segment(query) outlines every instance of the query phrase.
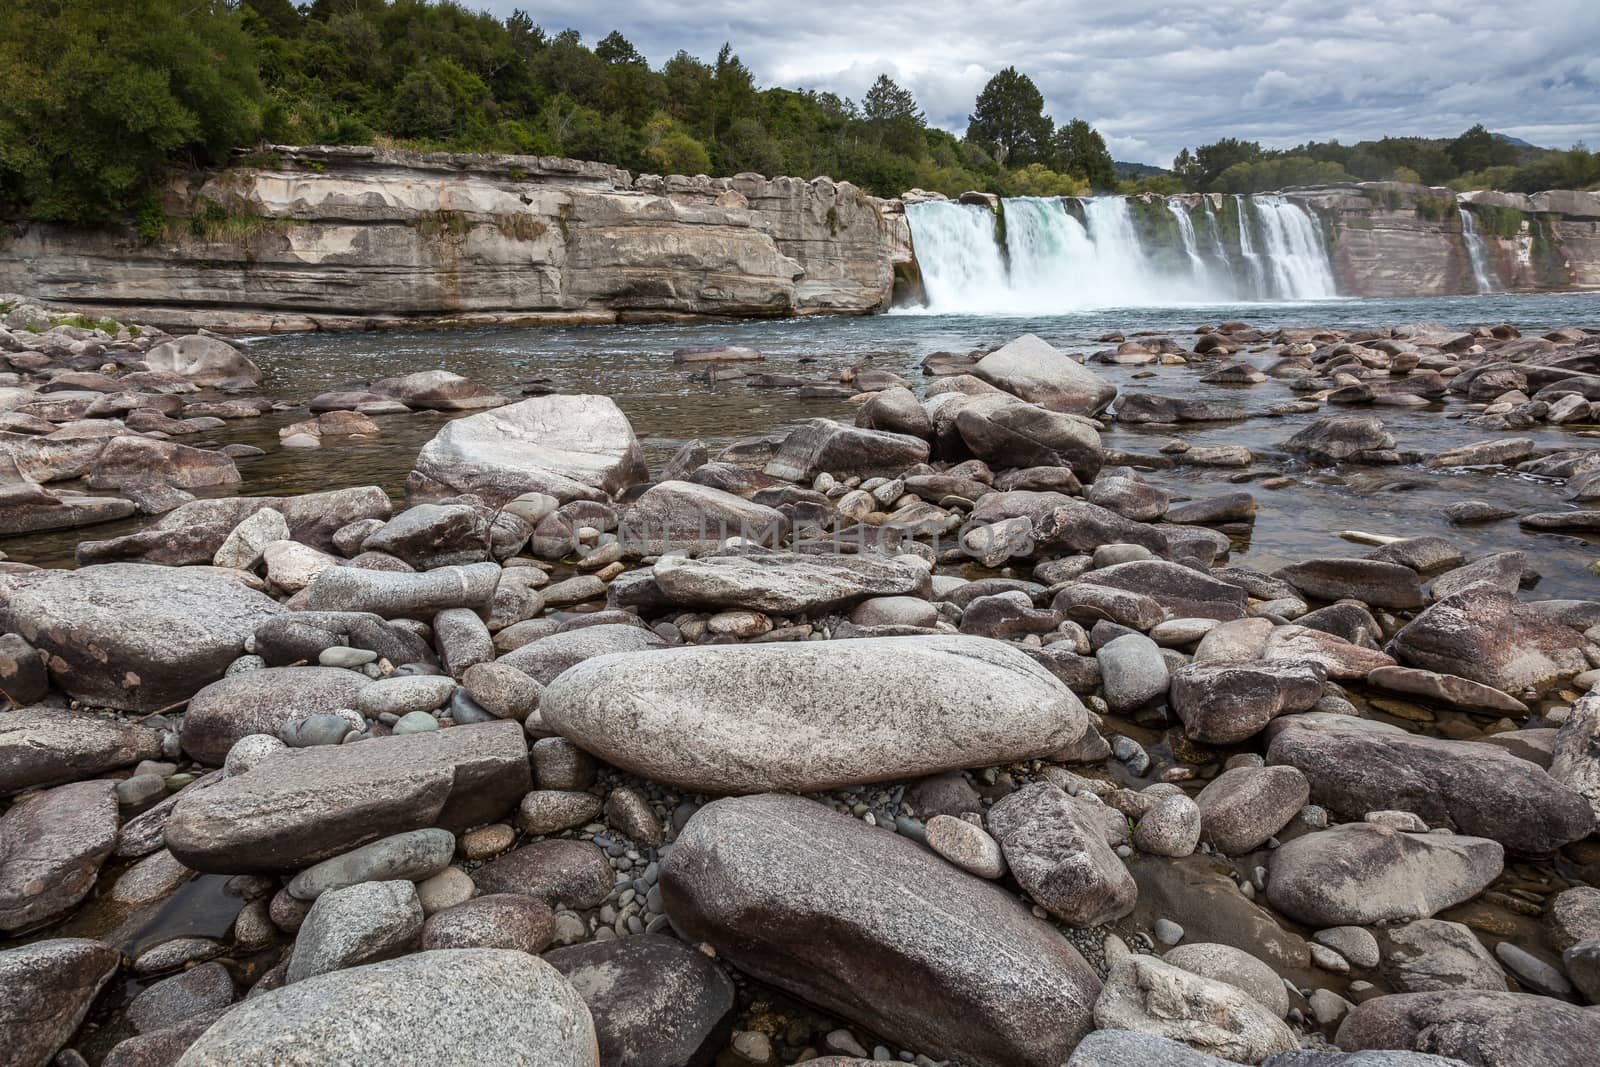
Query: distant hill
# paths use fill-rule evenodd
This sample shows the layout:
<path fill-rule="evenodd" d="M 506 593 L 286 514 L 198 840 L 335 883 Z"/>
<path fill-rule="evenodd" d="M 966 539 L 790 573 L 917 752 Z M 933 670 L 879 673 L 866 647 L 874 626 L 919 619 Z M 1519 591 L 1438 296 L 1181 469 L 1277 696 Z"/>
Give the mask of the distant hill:
<path fill-rule="evenodd" d="M 1493 137 L 1499 140 L 1517 147 L 1535 149 L 1543 151 L 1543 149 L 1523 139 L 1501 133 L 1493 133 Z"/>
<path fill-rule="evenodd" d="M 1114 174 L 1120 179 L 1135 179 L 1145 177 L 1172 174 L 1170 170 L 1157 166 L 1133 162 L 1113 161 Z"/>

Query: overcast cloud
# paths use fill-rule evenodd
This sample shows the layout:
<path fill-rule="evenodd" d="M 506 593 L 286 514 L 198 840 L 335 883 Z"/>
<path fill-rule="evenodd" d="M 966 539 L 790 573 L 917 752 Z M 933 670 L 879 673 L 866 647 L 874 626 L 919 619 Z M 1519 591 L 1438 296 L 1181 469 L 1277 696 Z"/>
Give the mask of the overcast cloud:
<path fill-rule="evenodd" d="M 1213 0 L 1184 4 L 1138 0 L 979 3 L 944 0 L 870 6 L 836 0 L 778 3 L 671 0 L 635 3 L 607 1 L 463 0 L 503 15 L 523 6 L 545 30 L 578 29 L 589 44 L 617 28 L 656 66 L 680 49 L 709 60 L 727 40 L 763 84 L 830 90 L 857 100 L 881 71 L 913 90 L 931 122 L 960 134 L 977 92 L 994 72 L 1012 64 L 1035 79 L 1057 121 L 1081 116 L 1101 130 L 1117 159 L 1167 165 L 1177 150 L 1231 135 L 1284 147 L 1309 139 L 1353 141 L 1384 134 L 1453 135 L 1475 123 L 1545 146 L 1600 145 L 1600 0 Z"/>

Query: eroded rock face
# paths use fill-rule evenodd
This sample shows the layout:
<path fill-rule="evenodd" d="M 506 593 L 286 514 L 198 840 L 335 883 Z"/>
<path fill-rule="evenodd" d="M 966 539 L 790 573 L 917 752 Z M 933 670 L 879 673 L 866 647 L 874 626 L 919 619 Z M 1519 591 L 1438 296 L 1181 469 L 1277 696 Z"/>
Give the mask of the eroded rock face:
<path fill-rule="evenodd" d="M 1592 1060 L 1594 1048 L 1600 1043 L 1600 1014 L 1549 997 L 1505 992 L 1455 991 L 1399 994 L 1369 999 L 1351 1011 L 1339 1028 L 1336 1039 L 1340 1049 L 1403 1049 L 1459 1058 L 1465 1062 L 1503 1067 L 1546 1067 L 1553 1064 L 1577 1064 Z"/>
<path fill-rule="evenodd" d="M 180 861 L 197 871 L 224 873 L 267 873 L 298 869 L 388 835 L 437 825 L 457 832 L 494 820 L 512 808 L 532 785 L 523 730 L 516 722 L 502 721 L 433 732 L 374 739 L 355 744 L 280 751 L 240 774 L 203 790 L 182 793 L 164 830 L 167 846 Z"/>
<path fill-rule="evenodd" d="M 188 1067 L 268 1067 L 285 1063 L 493 1063 L 532 1067 L 599 1067 L 600 1061 L 590 1014 L 574 988 L 548 963 L 526 953 L 497 949 L 433 950 L 313 977 L 248 999 L 227 1013 L 191 1046 L 180 1062 Z"/>
<path fill-rule="evenodd" d="M 629 421 L 610 397 L 553 395 L 533 398 L 449 422 L 422 448 L 407 484 L 408 496 L 435 498 L 472 492 L 494 507 L 523 494 L 541 491 L 563 502 L 577 499 L 601 500 L 649 475 Z"/>
<path fill-rule="evenodd" d="M 1015 647 L 984 638 L 939 636 L 745 645 L 709 645 L 603 656 L 580 663 L 553 680 L 540 699 L 544 725 L 605 760 L 659 782 L 711 793 L 805 792 L 847 784 L 916 776 L 967 766 L 986 765 L 1058 751 L 1077 739 L 1086 727 L 1087 715 L 1072 692 Z"/>
<path fill-rule="evenodd" d="M 687 940 L 713 943 L 720 957 L 753 976 L 853 1020 L 891 1040 L 982 1067 L 1059 1065 L 1093 1025 L 1092 1006 L 1100 984 L 1073 947 L 999 888 L 966 874 L 912 843 L 798 797 L 769 795 L 719 800 L 698 811 L 679 837 L 661 875 L 662 900 L 674 926 Z M 875 902 L 893 897 L 906 903 L 886 909 Z"/>
<path fill-rule="evenodd" d="M 1291 724 L 1274 738 L 1268 750 L 1268 763 L 1298 768 L 1310 783 L 1312 800 L 1347 819 L 1359 819 L 1368 811 L 1403 810 L 1415 813 L 1429 824 L 1496 840 L 1515 851 L 1541 855 L 1589 834 L 1595 819 L 1583 797 L 1534 764 L 1490 744 L 1335 726 L 1307 729 Z"/>
<path fill-rule="evenodd" d="M 97 705 L 145 712 L 181 700 L 218 678 L 233 659 L 242 654 L 244 640 L 261 621 L 284 610 L 280 604 L 223 573 L 120 563 L 66 570 L 41 570 L 8 577 L 12 593 L 0 602 L 0 628 L 16 631 L 47 655 L 52 678 L 70 696 Z"/>
<path fill-rule="evenodd" d="M 1474 897 L 1501 873 L 1504 851 L 1498 843 L 1486 839 L 1453 835 L 1406 834 L 1375 823 L 1347 823 L 1285 842 L 1273 855 L 1267 896 L 1275 910 L 1310 926 L 1367 925 L 1388 920 L 1430 918 L 1438 911 Z"/>
<path fill-rule="evenodd" d="M 0 1038 L 4 1043 L 6 1062 L 24 1067 L 48 1064 L 81 1024 L 97 994 L 120 966 L 120 953 L 112 945 L 75 937 L 40 941 L 0 952 Z"/>

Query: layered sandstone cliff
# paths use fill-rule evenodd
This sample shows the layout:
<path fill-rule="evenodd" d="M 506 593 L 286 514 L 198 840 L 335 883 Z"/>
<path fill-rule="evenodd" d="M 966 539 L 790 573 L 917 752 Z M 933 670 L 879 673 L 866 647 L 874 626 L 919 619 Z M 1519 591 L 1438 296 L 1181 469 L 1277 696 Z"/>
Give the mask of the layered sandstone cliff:
<path fill-rule="evenodd" d="M 146 214 L 138 228 L 92 233 L 26 223 L 0 239 L 0 288 L 163 325 L 249 330 L 349 327 L 405 320 L 476 322 L 596 321 L 689 314 L 764 316 L 875 311 L 888 306 L 895 245 L 906 243 L 885 204 L 847 183 L 742 175 L 725 179 L 639 176 L 607 165 L 546 157 L 422 154 L 363 147 L 276 148 L 246 157 L 224 171 L 176 179 L 165 191 L 160 215 Z"/>

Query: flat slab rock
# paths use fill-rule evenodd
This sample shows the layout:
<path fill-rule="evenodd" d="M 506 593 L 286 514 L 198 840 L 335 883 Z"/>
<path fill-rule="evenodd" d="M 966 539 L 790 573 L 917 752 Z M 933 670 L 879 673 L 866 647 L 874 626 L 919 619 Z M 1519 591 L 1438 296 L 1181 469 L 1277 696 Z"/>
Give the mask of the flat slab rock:
<path fill-rule="evenodd" d="M 161 755 L 161 736 L 158 731 L 106 715 L 39 707 L 22 709 L 0 716 L 0 795 L 87 778 Z"/>
<path fill-rule="evenodd" d="M 243 1001 L 207 1030 L 181 1058 L 182 1067 L 279 1067 L 284 1064 L 389 1064 L 404 1067 L 459 1063 L 507 1065 L 511 1067 L 599 1067 L 600 1061 L 593 1023 L 581 997 L 551 965 L 531 954 L 505 949 L 461 949 L 429 951 L 316 976 Z"/>
<path fill-rule="evenodd" d="M 911 842 L 795 796 L 766 795 L 718 800 L 699 810 L 682 831 L 660 876 L 664 908 L 684 940 L 715 945 L 719 957 L 747 974 L 859 1023 L 891 1041 L 979 1067 L 1058 1067 L 1093 1026 L 1092 1009 L 1101 985 L 1077 951 L 1049 925 L 1035 918 L 1006 891 L 961 871 Z"/>
<path fill-rule="evenodd" d="M 1591 1063 L 1600 1040 L 1600 1013 L 1545 996 L 1504 992 L 1456 990 L 1444 992 L 1398 994 L 1374 998 L 1355 1007 L 1340 1026 L 1336 1036 L 1337 1046 L 1348 1051 L 1371 1049 L 1406 1049 L 1459 1058 L 1471 1064 L 1491 1064 L 1495 1067 L 1545 1067 Z"/>
<path fill-rule="evenodd" d="M 780 614 L 801 614 L 841 608 L 875 596 L 926 595 L 930 577 L 924 569 L 878 556 L 807 556 L 790 552 L 744 556 L 720 556 L 697 559 L 664 556 L 651 570 L 659 591 L 673 603 L 705 607 L 741 608 Z"/>
<path fill-rule="evenodd" d="M 0 1040 L 4 1041 L 5 1064 L 23 1067 L 49 1063 L 82 1023 L 96 995 L 117 970 L 122 959 L 116 947 L 97 941 L 75 937 L 39 941 L 0 952 Z"/>
<path fill-rule="evenodd" d="M 1059 751 L 1078 739 L 1087 727 L 1087 713 L 1069 689 L 1018 649 L 991 639 L 961 636 L 922 636 L 752 645 L 709 645 L 610 655 L 584 661 L 555 678 L 540 699 L 544 725 L 608 762 L 662 783 L 713 793 L 804 792 L 850 784 L 920 776 L 968 766 L 990 765 Z"/>
<path fill-rule="evenodd" d="M 128 710 L 152 710 L 186 698 L 216 678 L 243 652 L 243 642 L 261 621 L 286 609 L 266 595 L 250 589 L 235 577 L 208 569 L 117 563 L 70 570 L 40 570 L 6 577 L 0 592 L 0 630 L 16 631 L 47 656 L 52 679 L 71 696 L 87 703 Z"/>
<path fill-rule="evenodd" d="M 386 836 L 436 825 L 457 832 L 492 821 L 511 809 L 533 787 L 522 725 L 508 720 L 425 733 L 373 739 L 354 744 L 282 751 L 253 766 L 251 770 L 180 798 L 167 823 L 164 840 L 174 856 L 188 867 L 207 873 L 272 873 L 296 870 Z"/>

